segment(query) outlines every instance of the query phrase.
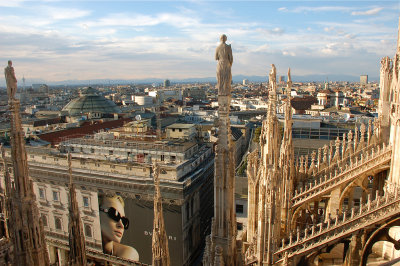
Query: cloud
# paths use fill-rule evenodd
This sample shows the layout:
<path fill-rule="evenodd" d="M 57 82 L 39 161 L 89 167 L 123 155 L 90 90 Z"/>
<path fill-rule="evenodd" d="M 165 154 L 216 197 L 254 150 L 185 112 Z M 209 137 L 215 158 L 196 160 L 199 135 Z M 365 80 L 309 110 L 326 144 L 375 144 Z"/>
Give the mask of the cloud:
<path fill-rule="evenodd" d="M 271 29 L 257 28 L 256 31 L 262 33 L 264 36 L 264 34 L 268 36 L 275 35 L 282 35 L 285 31 L 285 30 L 279 27 L 276 27 Z"/>
<path fill-rule="evenodd" d="M 178 14 L 168 13 L 164 13 L 153 16 L 149 15 L 120 13 L 118 14 L 112 14 L 98 20 L 84 22 L 87 26 L 92 27 L 117 26 L 139 27 L 148 26 L 155 26 L 161 24 L 169 24 L 178 28 L 195 26 L 199 24 L 199 21 L 195 18 L 191 16 L 186 16 Z"/>
<path fill-rule="evenodd" d="M 12 1 L 8 0 L 0 0 L 0 7 L 20 7 L 21 5 L 24 1 L 25 0 L 14 0 Z"/>
<path fill-rule="evenodd" d="M 259 52 L 270 52 L 271 49 L 269 45 L 268 44 L 264 44 L 260 46 L 259 46 L 252 50 L 252 52 L 258 53 Z"/>
<path fill-rule="evenodd" d="M 298 6 L 300 7 L 296 7 L 290 10 L 286 8 L 282 11 L 289 12 L 299 13 L 314 12 L 339 12 L 337 11 L 345 12 L 349 12 L 353 9 L 352 8 L 343 6 L 322 6 L 318 7 L 308 6 Z"/>
<path fill-rule="evenodd" d="M 366 16 L 375 15 L 379 13 L 383 8 L 379 7 L 376 8 L 375 8 L 365 11 L 355 11 L 351 12 L 351 15 L 356 16 Z"/>
<path fill-rule="evenodd" d="M 357 37 L 356 36 L 355 34 L 345 34 L 344 36 L 349 39 L 353 39 Z"/>
<path fill-rule="evenodd" d="M 282 54 L 285 56 L 292 56 L 292 57 L 296 56 L 296 53 L 292 51 L 282 51 Z"/>
<path fill-rule="evenodd" d="M 288 12 L 288 9 L 285 7 L 280 7 L 282 8 L 278 8 L 278 11 L 284 12 Z"/>
<path fill-rule="evenodd" d="M 90 15 L 91 12 L 87 10 L 71 8 L 59 8 L 44 6 L 43 5 L 40 9 L 45 15 L 52 19 L 57 20 L 75 19 L 84 17 Z"/>
<path fill-rule="evenodd" d="M 279 35 L 283 34 L 284 30 L 281 28 L 278 27 L 274 28 L 271 30 L 269 31 L 273 34 L 275 34 Z"/>

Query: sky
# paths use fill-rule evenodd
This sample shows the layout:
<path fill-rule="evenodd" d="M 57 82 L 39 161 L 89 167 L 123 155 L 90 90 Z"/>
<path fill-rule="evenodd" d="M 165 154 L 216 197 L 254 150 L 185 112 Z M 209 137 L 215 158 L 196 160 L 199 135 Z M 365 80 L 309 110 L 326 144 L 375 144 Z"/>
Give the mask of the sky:
<path fill-rule="evenodd" d="M 226 34 L 232 47 L 234 60 L 232 68 L 233 75 L 266 76 L 272 63 L 276 64 L 278 74 L 285 74 L 290 66 L 292 75 L 362 75 L 379 76 L 380 59 L 384 56 L 394 57 L 396 49 L 400 9 L 400 1 L 217 1 L 203 1 L 199 0 L 183 1 L 94 1 L 90 0 L 70 1 L 45 0 L 40 1 L 0 0 L 0 61 L 6 66 L 8 60 L 12 59 L 18 81 L 24 76 L 27 81 L 37 79 L 49 81 L 110 79 L 141 79 L 146 78 L 177 79 L 215 76 L 216 64 L 214 53 L 221 34 Z M 5 84 L 3 77 L 0 84 Z"/>

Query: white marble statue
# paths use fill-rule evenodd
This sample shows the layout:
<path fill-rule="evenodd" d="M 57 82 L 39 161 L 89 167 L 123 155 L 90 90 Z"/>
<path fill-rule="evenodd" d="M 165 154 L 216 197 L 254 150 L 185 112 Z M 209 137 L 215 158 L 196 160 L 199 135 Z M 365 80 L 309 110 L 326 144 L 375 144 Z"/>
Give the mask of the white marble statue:
<path fill-rule="evenodd" d="M 7 91 L 9 99 L 9 100 L 13 100 L 16 92 L 17 90 L 17 80 L 15 74 L 14 69 L 12 66 L 12 61 L 10 60 L 8 61 L 8 65 L 4 70 L 7 87 Z"/>
<path fill-rule="evenodd" d="M 215 59 L 218 60 L 217 69 L 217 74 L 218 94 L 221 95 L 230 95 L 231 83 L 232 79 L 231 68 L 233 61 L 231 45 L 226 44 L 227 37 L 224 33 L 220 38 L 221 42 L 219 46 L 216 48 Z"/>

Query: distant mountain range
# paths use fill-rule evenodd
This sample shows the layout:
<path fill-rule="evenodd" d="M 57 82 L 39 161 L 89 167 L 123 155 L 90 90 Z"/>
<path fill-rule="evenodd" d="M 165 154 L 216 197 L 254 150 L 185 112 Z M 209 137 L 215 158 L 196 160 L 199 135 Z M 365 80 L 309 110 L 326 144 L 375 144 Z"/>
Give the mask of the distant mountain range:
<path fill-rule="evenodd" d="M 104 79 L 84 80 L 80 80 L 50 81 L 46 81 L 42 79 L 32 79 L 26 78 L 26 86 L 31 86 L 31 84 L 63 85 L 78 85 L 87 86 L 96 84 L 97 85 L 104 84 L 102 85 L 131 84 L 148 84 L 157 83 L 159 84 L 164 82 L 164 79 L 157 78 L 135 79 L 118 80 L 116 79 Z M 343 75 L 307 75 L 303 76 L 292 76 L 293 82 L 309 82 L 316 81 L 314 82 L 334 81 L 338 81 L 359 82 L 360 78 L 359 76 Z M 171 83 L 207 83 L 205 82 L 216 83 L 216 78 L 214 77 L 206 77 L 202 78 L 171 79 L 170 78 Z M 267 76 L 255 76 L 237 75 L 232 78 L 234 83 L 241 82 L 245 79 L 249 80 L 251 82 L 267 82 Z M 369 77 L 369 81 L 377 81 L 380 79 L 377 77 Z M 0 86 L 6 87 L 4 78 L 3 80 L 0 80 Z M 17 86 L 22 87 L 23 85 L 20 80 Z"/>

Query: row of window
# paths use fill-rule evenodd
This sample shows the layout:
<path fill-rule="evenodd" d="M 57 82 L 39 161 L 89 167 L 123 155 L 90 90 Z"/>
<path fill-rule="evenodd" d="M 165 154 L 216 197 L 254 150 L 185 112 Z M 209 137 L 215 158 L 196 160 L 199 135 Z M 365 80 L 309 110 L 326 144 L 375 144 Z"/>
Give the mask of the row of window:
<path fill-rule="evenodd" d="M 89 224 L 84 223 L 84 232 L 85 236 L 90 238 L 93 237 L 92 228 L 93 227 Z M 60 217 L 55 216 L 54 219 L 54 225 L 56 230 L 63 230 L 62 222 L 62 218 Z M 44 227 L 48 227 L 49 226 L 48 219 L 47 215 L 43 214 L 41 216 L 43 223 Z"/>
<path fill-rule="evenodd" d="M 60 192 L 57 190 L 53 190 L 52 193 L 52 200 L 55 202 L 60 202 Z M 46 195 L 45 188 L 41 187 L 39 187 L 39 198 L 43 200 L 46 200 Z M 82 196 L 83 206 L 84 207 L 90 207 L 90 200 L 89 196 Z"/>
<path fill-rule="evenodd" d="M 177 130 L 179 130 L 179 132 L 182 132 L 182 129 L 178 129 L 172 128 L 172 131 L 175 132 Z"/>

